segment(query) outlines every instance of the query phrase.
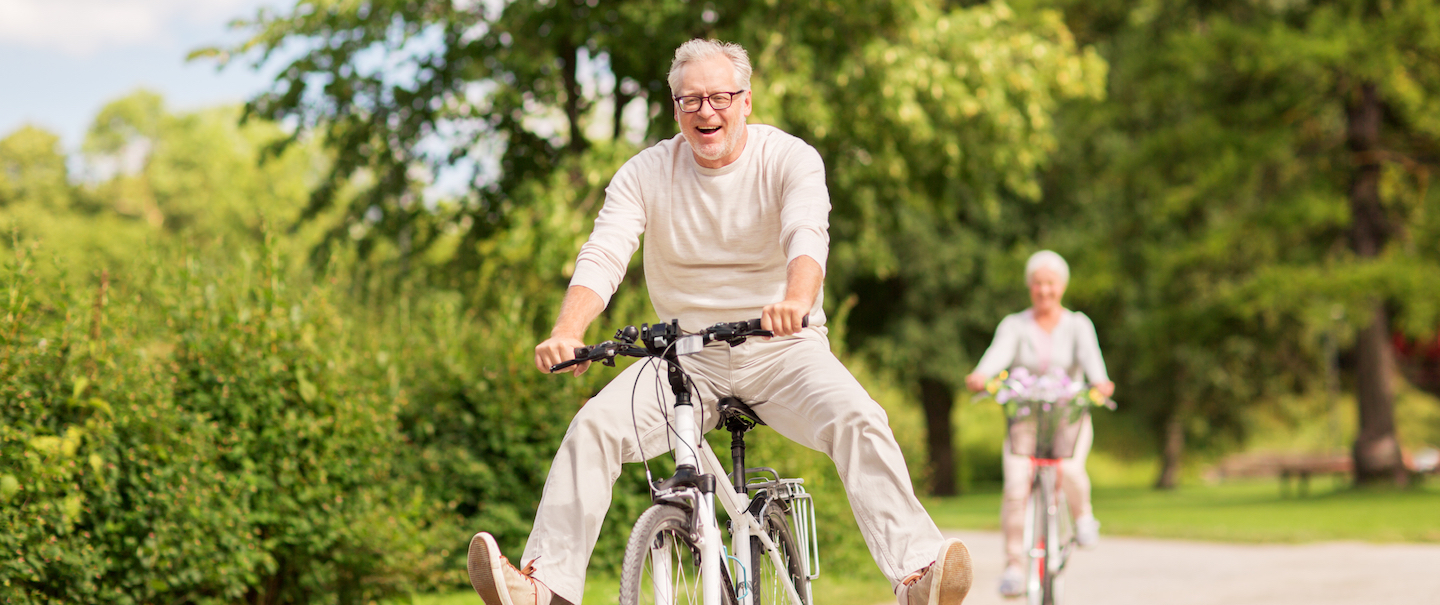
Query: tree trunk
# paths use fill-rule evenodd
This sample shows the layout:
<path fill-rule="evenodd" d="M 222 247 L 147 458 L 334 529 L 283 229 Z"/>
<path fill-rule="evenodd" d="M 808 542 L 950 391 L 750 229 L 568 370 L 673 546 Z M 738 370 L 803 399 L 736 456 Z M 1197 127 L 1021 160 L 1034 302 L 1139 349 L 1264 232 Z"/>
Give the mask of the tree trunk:
<path fill-rule="evenodd" d="M 954 400 L 954 392 L 947 383 L 929 378 L 922 378 L 920 382 L 922 403 L 925 412 L 931 489 L 932 495 L 941 496 L 957 495 L 956 468 L 952 437 L 953 433 L 950 418 Z"/>
<path fill-rule="evenodd" d="M 1185 425 L 1193 405 L 1187 400 L 1181 400 L 1173 409 L 1165 424 L 1164 440 L 1162 446 L 1161 469 L 1155 483 L 1155 488 L 1167 490 L 1178 487 L 1185 446 Z"/>
<path fill-rule="evenodd" d="M 585 138 L 581 124 L 581 119 L 583 111 L 582 105 L 583 101 L 581 87 L 578 81 L 579 48 L 574 44 L 567 42 L 560 47 L 560 54 L 563 64 L 562 75 L 565 92 L 564 106 L 569 126 L 569 139 L 568 149 L 577 155 L 585 150 L 588 146 L 588 142 Z"/>
<path fill-rule="evenodd" d="M 1352 452 L 1356 482 L 1361 484 L 1386 483 L 1404 484 L 1407 479 L 1396 433 L 1393 405 L 1394 389 L 1392 382 L 1395 370 L 1395 362 L 1390 346 L 1387 314 L 1382 304 L 1375 303 L 1371 324 L 1363 329 L 1357 338 L 1357 373 L 1356 382 L 1359 422 L 1359 428 Z"/>
<path fill-rule="evenodd" d="M 632 100 L 633 96 L 623 93 L 620 89 L 620 84 L 618 81 L 615 86 L 614 101 L 612 131 L 612 141 L 617 141 L 623 136 L 623 115 L 625 107 Z"/>
<path fill-rule="evenodd" d="M 1393 353 L 1390 349 L 1388 316 L 1383 301 L 1376 301 L 1373 306 L 1371 323 L 1360 333 L 1356 344 L 1357 362 L 1356 389 L 1359 417 L 1359 427 L 1352 453 L 1357 483 L 1405 482 L 1405 474 L 1396 436 L 1393 407 L 1394 389 L 1391 383 L 1396 368 Z M 1351 244 L 1354 251 L 1361 259 L 1375 258 L 1382 252 L 1390 230 L 1380 196 L 1381 165 L 1378 157 L 1382 109 L 1376 86 L 1366 81 L 1359 86 L 1347 107 L 1347 143 L 1355 158 L 1355 169 L 1350 195 L 1352 214 Z"/>

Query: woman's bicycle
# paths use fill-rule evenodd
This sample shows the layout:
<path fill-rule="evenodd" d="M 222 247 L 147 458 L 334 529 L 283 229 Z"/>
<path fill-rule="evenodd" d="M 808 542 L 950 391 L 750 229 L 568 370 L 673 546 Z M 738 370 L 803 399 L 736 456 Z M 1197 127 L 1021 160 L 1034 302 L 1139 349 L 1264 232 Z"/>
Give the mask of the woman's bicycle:
<path fill-rule="evenodd" d="M 681 363 L 681 358 L 701 351 L 708 344 L 719 341 L 736 347 L 750 337 L 774 336 L 756 319 L 744 322 L 718 323 L 697 333 L 683 334 L 677 321 L 620 329 L 613 340 L 576 349 L 576 359 L 550 367 L 552 372 L 590 360 L 613 366 L 617 356 L 645 358 L 647 363 L 662 364 L 675 400 L 668 422 L 674 445 L 675 472 L 670 478 L 649 481 L 653 505 L 642 514 L 633 527 L 622 564 L 619 605 L 813 605 L 809 583 L 820 575 L 814 505 L 800 478 L 784 478 L 771 467 L 747 468 L 745 460 L 745 433 L 764 423 L 742 400 L 727 397 L 717 402 L 719 425 L 731 433 L 732 472 L 726 473 L 716 455 L 695 428 L 693 386 Z M 728 516 L 729 547 L 725 547 L 715 506 L 717 498 Z M 728 485 L 721 487 L 720 477 L 728 477 Z"/>
<path fill-rule="evenodd" d="M 988 384 L 986 389 L 1004 408 L 1007 418 L 1009 447 L 1012 454 L 1029 457 L 1034 470 L 1025 514 L 1024 541 L 1027 556 L 1025 597 L 1028 605 L 1058 605 L 1062 588 L 1060 575 L 1073 552 L 1078 548 L 1074 520 L 1060 485 L 1061 480 L 1060 463 L 1073 455 L 1083 422 L 1091 407 L 1100 406 L 1114 408 L 1114 403 L 1094 389 L 1061 373 L 1033 376 L 1021 368 L 1013 374 L 1003 372 Z"/>

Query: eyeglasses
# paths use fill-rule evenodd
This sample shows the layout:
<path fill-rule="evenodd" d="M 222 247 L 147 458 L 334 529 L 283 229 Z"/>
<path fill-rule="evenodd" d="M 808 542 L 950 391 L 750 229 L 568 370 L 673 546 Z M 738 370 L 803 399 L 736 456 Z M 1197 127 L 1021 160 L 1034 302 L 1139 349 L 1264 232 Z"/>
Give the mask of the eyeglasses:
<path fill-rule="evenodd" d="M 706 96 L 677 96 L 673 98 L 683 113 L 694 113 L 699 111 L 704 101 L 708 99 L 712 109 L 719 111 L 728 108 L 732 103 L 734 97 L 747 91 L 743 90 L 734 92 L 721 92 Z"/>

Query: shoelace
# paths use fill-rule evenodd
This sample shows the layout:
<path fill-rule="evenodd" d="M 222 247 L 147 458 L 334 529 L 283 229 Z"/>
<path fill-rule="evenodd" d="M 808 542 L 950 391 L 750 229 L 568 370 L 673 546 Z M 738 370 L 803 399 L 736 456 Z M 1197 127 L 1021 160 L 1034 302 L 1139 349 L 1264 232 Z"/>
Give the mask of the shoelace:
<path fill-rule="evenodd" d="M 932 563 L 911 574 L 902 580 L 901 584 L 907 586 L 911 585 L 921 579 L 929 570 L 933 566 L 935 562 L 932 561 Z"/>

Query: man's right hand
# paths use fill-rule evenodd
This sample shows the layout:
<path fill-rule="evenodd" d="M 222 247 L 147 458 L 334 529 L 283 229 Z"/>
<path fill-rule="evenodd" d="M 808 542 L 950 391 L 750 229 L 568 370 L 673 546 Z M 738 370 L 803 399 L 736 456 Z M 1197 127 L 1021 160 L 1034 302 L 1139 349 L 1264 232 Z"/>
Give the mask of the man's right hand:
<path fill-rule="evenodd" d="M 551 366 L 575 359 L 575 349 L 586 345 L 577 338 L 566 336 L 553 336 L 537 345 L 535 357 L 536 366 L 542 373 L 550 373 Z M 591 362 L 583 362 L 560 371 L 559 373 L 570 373 L 575 376 L 583 374 L 591 364 Z"/>

